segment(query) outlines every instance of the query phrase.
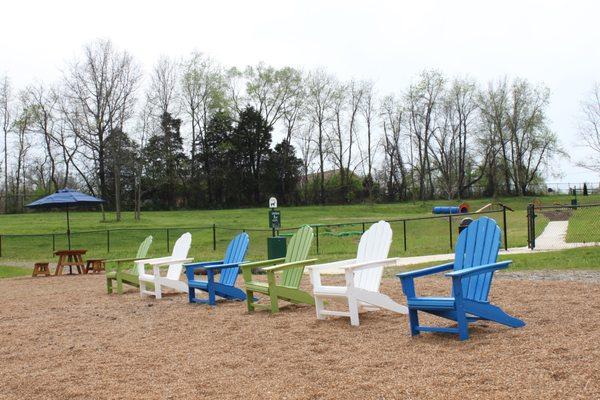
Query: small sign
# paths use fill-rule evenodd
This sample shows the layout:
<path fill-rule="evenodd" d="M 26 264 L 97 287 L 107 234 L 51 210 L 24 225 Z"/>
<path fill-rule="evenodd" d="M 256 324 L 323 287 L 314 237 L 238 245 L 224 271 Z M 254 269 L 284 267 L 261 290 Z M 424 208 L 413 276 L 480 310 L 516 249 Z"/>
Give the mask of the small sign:
<path fill-rule="evenodd" d="M 273 209 L 277 208 L 277 199 L 275 197 L 271 197 L 269 200 L 269 208 Z"/>
<path fill-rule="evenodd" d="M 280 229 L 281 225 L 281 215 L 280 211 L 276 210 L 270 210 L 269 213 L 269 228 L 274 229 Z"/>

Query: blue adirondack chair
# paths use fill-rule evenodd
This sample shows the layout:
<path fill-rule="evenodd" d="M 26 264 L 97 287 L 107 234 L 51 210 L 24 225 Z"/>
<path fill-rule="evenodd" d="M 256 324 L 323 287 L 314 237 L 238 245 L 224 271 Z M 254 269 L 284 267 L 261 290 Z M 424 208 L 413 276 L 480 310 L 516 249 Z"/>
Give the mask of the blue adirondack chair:
<path fill-rule="evenodd" d="M 502 309 L 489 303 L 488 298 L 494 271 L 507 268 L 512 261 L 497 262 L 497 257 L 500 245 L 501 231 L 495 221 L 487 217 L 482 217 L 472 223 L 460 234 L 456 245 L 455 258 L 454 262 L 438 266 L 398 274 L 402 284 L 403 291 L 407 298 L 411 335 L 415 336 L 422 332 L 437 332 L 454 333 L 459 335 L 460 340 L 468 339 L 468 323 L 479 320 L 489 320 L 512 327 L 522 327 L 526 324 L 521 320 L 508 315 Z M 415 293 L 414 278 L 425 276 L 449 270 L 445 275 L 452 278 L 452 292 L 451 297 L 417 297 Z M 422 311 L 457 322 L 458 327 L 432 327 L 419 325 L 417 311 Z"/>
<path fill-rule="evenodd" d="M 189 303 L 207 303 L 213 307 L 216 303 L 216 296 L 228 299 L 246 301 L 246 295 L 244 291 L 234 286 L 239 272 L 239 266 L 244 260 L 248 248 L 249 240 L 249 236 L 245 233 L 241 233 L 234 238 L 228 246 L 223 260 L 195 263 L 185 265 L 189 289 Z M 207 280 L 199 280 L 195 279 L 195 272 L 199 269 L 206 270 Z M 202 299 L 196 298 L 195 293 L 196 288 L 197 289 L 208 293 L 208 299 Z M 215 274 L 220 271 L 220 275 L 219 282 L 215 281 Z"/>

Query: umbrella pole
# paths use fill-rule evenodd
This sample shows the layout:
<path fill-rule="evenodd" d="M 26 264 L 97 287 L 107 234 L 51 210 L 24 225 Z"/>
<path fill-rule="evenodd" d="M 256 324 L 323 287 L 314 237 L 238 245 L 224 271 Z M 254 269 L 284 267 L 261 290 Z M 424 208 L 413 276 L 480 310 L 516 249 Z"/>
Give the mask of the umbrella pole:
<path fill-rule="evenodd" d="M 71 239 L 70 224 L 69 213 L 69 209 L 67 206 L 66 210 L 67 224 L 67 233 L 68 245 L 68 249 L 71 250 Z"/>

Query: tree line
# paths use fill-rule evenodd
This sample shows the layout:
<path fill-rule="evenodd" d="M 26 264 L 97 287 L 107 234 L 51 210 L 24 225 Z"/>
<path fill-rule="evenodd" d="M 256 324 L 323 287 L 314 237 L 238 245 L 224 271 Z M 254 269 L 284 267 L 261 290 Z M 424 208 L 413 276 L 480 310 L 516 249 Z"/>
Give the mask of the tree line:
<path fill-rule="evenodd" d="M 371 81 L 341 80 L 322 69 L 304 71 L 290 67 L 279 68 L 263 64 L 231 69 L 198 52 L 179 60 L 162 56 L 146 74 L 129 52 L 121 50 L 105 39 L 86 44 L 81 55 L 67 64 L 58 83 L 34 83 L 16 91 L 7 76 L 0 81 L 0 119 L 3 134 L 2 193 L 5 211 L 17 206 L 13 199 L 50 193 L 65 186 L 80 188 L 107 200 L 107 208 L 115 210 L 118 218 L 123 209 L 135 209 L 137 217 L 142 209 L 211 208 L 260 205 L 273 194 L 284 204 L 311 204 L 464 198 L 473 196 L 526 195 L 543 183 L 543 175 L 552 159 L 562 154 L 556 134 L 550 130 L 547 111 L 551 95 L 546 87 L 518 78 L 504 78 L 481 84 L 470 78 L 449 78 L 434 70 L 424 71 L 400 93 L 381 94 Z"/>

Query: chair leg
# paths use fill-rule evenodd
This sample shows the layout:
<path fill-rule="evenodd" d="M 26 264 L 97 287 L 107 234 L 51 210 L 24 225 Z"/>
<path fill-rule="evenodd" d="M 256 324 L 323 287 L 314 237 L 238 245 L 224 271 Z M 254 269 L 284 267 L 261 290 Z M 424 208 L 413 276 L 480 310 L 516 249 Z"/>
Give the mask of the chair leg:
<path fill-rule="evenodd" d="M 107 278 L 106 280 L 107 292 L 108 294 L 112 294 L 113 292 L 112 282 L 112 278 Z"/>
<path fill-rule="evenodd" d="M 144 281 L 140 280 L 139 283 L 140 295 L 143 299 L 145 296 L 146 286 Z"/>
<path fill-rule="evenodd" d="M 246 300 L 248 312 L 252 312 L 255 310 L 254 303 L 253 291 L 246 290 Z"/>
<path fill-rule="evenodd" d="M 162 298 L 162 294 L 160 282 L 157 278 L 154 283 L 155 287 L 155 291 L 154 289 L 156 299 L 160 299 Z"/>
<path fill-rule="evenodd" d="M 121 295 L 122 293 L 123 295 L 123 283 L 122 279 L 118 278 L 117 279 L 117 293 Z"/>
<path fill-rule="evenodd" d="M 456 313 L 457 317 L 457 321 L 459 333 L 459 338 L 461 341 L 466 340 L 469 338 L 468 329 L 468 322 L 465 314 L 464 309 L 460 308 L 457 307 Z"/>
<path fill-rule="evenodd" d="M 194 303 L 195 297 L 195 288 L 191 287 L 189 287 L 188 294 L 188 298 L 190 303 Z"/>
<path fill-rule="evenodd" d="M 322 297 L 315 296 L 315 303 L 316 313 L 317 319 L 323 320 L 327 318 L 326 317 L 320 313 L 325 309 L 324 301 Z"/>
<path fill-rule="evenodd" d="M 409 309 L 409 322 L 410 326 L 411 336 L 415 336 L 419 335 L 418 327 L 419 325 L 418 315 L 418 311 L 414 309 Z"/>
<path fill-rule="evenodd" d="M 351 325 L 354 326 L 359 326 L 359 318 L 358 305 L 358 301 L 353 297 L 348 297 L 348 301 L 350 317 Z"/>
<path fill-rule="evenodd" d="M 208 304 L 212 306 L 215 306 L 216 304 L 216 297 L 214 287 L 210 286 L 209 285 L 208 291 L 208 295 L 209 299 Z"/>
<path fill-rule="evenodd" d="M 276 294 L 274 293 L 270 293 L 270 297 L 271 313 L 278 313 L 279 311 L 278 302 L 278 298 Z"/>

